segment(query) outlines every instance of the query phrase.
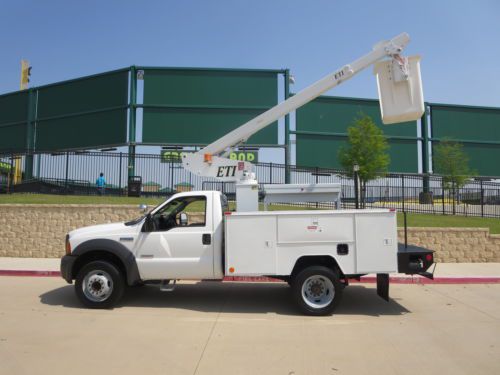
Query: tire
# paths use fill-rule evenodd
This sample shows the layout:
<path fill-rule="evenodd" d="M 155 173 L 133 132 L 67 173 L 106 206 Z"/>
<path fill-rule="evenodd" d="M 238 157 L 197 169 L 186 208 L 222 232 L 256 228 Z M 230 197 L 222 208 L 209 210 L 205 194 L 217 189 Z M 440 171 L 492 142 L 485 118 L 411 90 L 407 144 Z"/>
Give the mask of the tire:
<path fill-rule="evenodd" d="M 341 300 L 343 288 L 338 276 L 332 269 L 322 266 L 310 266 L 299 272 L 294 278 L 292 284 L 292 289 L 294 301 L 302 312 L 307 315 L 320 316 L 333 314 L 332 313 Z"/>
<path fill-rule="evenodd" d="M 119 270 L 114 264 L 104 261 L 94 261 L 85 265 L 78 273 L 75 284 L 75 291 L 78 298 L 86 307 L 100 309 L 112 308 L 120 299 L 124 293 L 125 285 L 123 276 Z"/>

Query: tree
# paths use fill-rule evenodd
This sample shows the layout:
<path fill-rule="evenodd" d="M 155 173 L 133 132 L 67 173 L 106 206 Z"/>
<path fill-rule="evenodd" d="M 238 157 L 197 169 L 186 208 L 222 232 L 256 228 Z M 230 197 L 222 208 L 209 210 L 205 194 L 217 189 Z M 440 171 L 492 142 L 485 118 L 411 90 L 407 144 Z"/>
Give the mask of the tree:
<path fill-rule="evenodd" d="M 457 199 L 457 190 L 464 186 L 468 178 L 473 174 L 468 165 L 469 158 L 468 157 L 463 150 L 463 144 L 447 139 L 445 139 L 436 146 L 434 148 L 433 154 L 434 172 L 443 175 L 443 188 L 452 190 L 452 194 L 453 204 Z M 453 206 L 453 210 L 455 210 L 455 206 Z"/>
<path fill-rule="evenodd" d="M 381 129 L 377 127 L 371 117 L 361 113 L 347 130 L 348 134 L 348 147 L 342 147 L 338 154 L 341 165 L 348 175 L 352 176 L 354 165 L 359 165 L 359 170 L 358 174 L 362 189 L 362 202 L 364 203 L 365 199 L 366 183 L 369 181 L 386 174 L 390 162 L 390 158 L 387 151 L 389 147 L 386 139 Z"/>

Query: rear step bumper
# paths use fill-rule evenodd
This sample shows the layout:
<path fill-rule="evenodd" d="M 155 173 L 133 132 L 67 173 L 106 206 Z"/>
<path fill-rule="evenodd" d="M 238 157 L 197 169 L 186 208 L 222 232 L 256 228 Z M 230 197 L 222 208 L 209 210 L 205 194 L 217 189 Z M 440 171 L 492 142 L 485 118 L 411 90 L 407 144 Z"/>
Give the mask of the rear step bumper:
<path fill-rule="evenodd" d="M 404 244 L 398 244 L 398 272 L 412 275 L 416 274 L 432 279 L 434 278 L 433 273 L 427 271 L 434 262 L 434 251 L 413 245 L 408 245 L 406 248 Z M 377 294 L 386 301 L 389 301 L 389 274 L 377 274 Z"/>
<path fill-rule="evenodd" d="M 434 251 L 419 246 L 409 245 L 405 248 L 404 244 L 398 244 L 398 272 L 406 274 L 417 274 L 428 278 L 433 279 L 433 273 L 427 272 L 434 262 Z"/>

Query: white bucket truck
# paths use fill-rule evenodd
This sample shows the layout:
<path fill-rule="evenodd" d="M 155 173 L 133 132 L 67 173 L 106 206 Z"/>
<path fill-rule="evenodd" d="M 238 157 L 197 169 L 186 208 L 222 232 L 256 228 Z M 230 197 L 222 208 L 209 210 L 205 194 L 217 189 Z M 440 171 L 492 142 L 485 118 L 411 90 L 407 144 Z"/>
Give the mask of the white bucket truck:
<path fill-rule="evenodd" d="M 176 279 L 222 279 L 226 276 L 267 276 L 287 281 L 292 288 L 294 300 L 303 313 L 313 315 L 330 314 L 338 303 L 349 279 L 372 273 L 377 274 L 377 293 L 388 300 L 389 274 L 398 272 L 431 276 L 426 270 L 433 264 L 433 252 L 420 248 L 398 246 L 396 212 L 390 209 L 366 210 L 258 211 L 258 186 L 251 163 L 228 159 L 224 156 L 230 149 L 247 140 L 251 135 L 344 81 L 368 66 L 375 63 L 383 121 L 389 123 L 420 119 L 424 109 L 418 57 L 402 58 L 401 53 L 410 37 L 404 32 L 391 40 L 378 43 L 370 53 L 333 73 L 224 136 L 196 153 L 183 155 L 183 167 L 196 174 L 236 183 L 236 212 L 229 212 L 226 196 L 216 191 L 195 191 L 176 194 L 143 216 L 130 222 L 92 226 L 71 231 L 66 238 L 66 254 L 61 261 L 61 276 L 69 283 L 75 282 L 76 294 L 83 304 L 92 308 L 110 308 L 118 302 L 127 286 L 158 283 L 163 290 L 172 290 Z M 296 193 L 295 188 L 283 191 L 288 195 Z"/>

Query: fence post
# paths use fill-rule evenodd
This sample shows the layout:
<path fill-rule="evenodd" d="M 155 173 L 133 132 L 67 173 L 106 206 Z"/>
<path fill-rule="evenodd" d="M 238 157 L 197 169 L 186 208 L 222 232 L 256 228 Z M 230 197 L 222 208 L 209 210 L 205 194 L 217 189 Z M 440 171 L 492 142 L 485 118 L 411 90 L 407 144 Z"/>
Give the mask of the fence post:
<path fill-rule="evenodd" d="M 41 164 L 43 157 L 42 159 L 43 154 L 39 153 L 37 156 L 37 179 L 40 179 L 41 173 Z"/>
<path fill-rule="evenodd" d="M 358 209 L 359 209 L 359 185 L 358 172 L 357 168 L 354 168 L 354 172 L 353 174 L 354 180 L 355 198 L 355 208 Z"/>
<path fill-rule="evenodd" d="M 483 181 L 481 177 L 480 182 L 480 197 L 481 213 L 481 217 L 484 217 L 484 198 Z"/>
<path fill-rule="evenodd" d="M 456 208 L 455 201 L 457 197 L 456 186 L 454 180 L 452 183 L 452 212 L 454 216 L 456 213 Z"/>
<path fill-rule="evenodd" d="M 173 178 L 174 180 L 173 171 L 173 158 L 170 158 L 169 168 L 170 176 L 170 189 L 172 193 L 173 191 Z"/>
<path fill-rule="evenodd" d="M 13 176 L 14 170 L 14 155 L 12 152 L 10 159 L 10 167 L 9 171 L 7 175 L 7 193 L 11 193 L 11 184 Z"/>
<path fill-rule="evenodd" d="M 401 183 L 402 189 L 402 207 L 403 213 L 405 210 L 405 189 L 404 178 L 404 174 L 402 174 L 401 177 L 402 185 Z"/>
<path fill-rule="evenodd" d="M 442 214 L 445 215 L 445 193 L 443 181 L 443 177 L 441 177 L 441 181 L 442 197 Z"/>
<path fill-rule="evenodd" d="M 118 195 L 121 196 L 122 194 L 122 187 L 121 183 L 122 175 L 122 152 L 120 152 L 119 161 L 119 188 Z"/>
<path fill-rule="evenodd" d="M 66 154 L 66 163 L 65 180 L 65 194 L 69 193 L 68 192 L 68 183 L 69 165 L 69 151 L 67 151 Z"/>

